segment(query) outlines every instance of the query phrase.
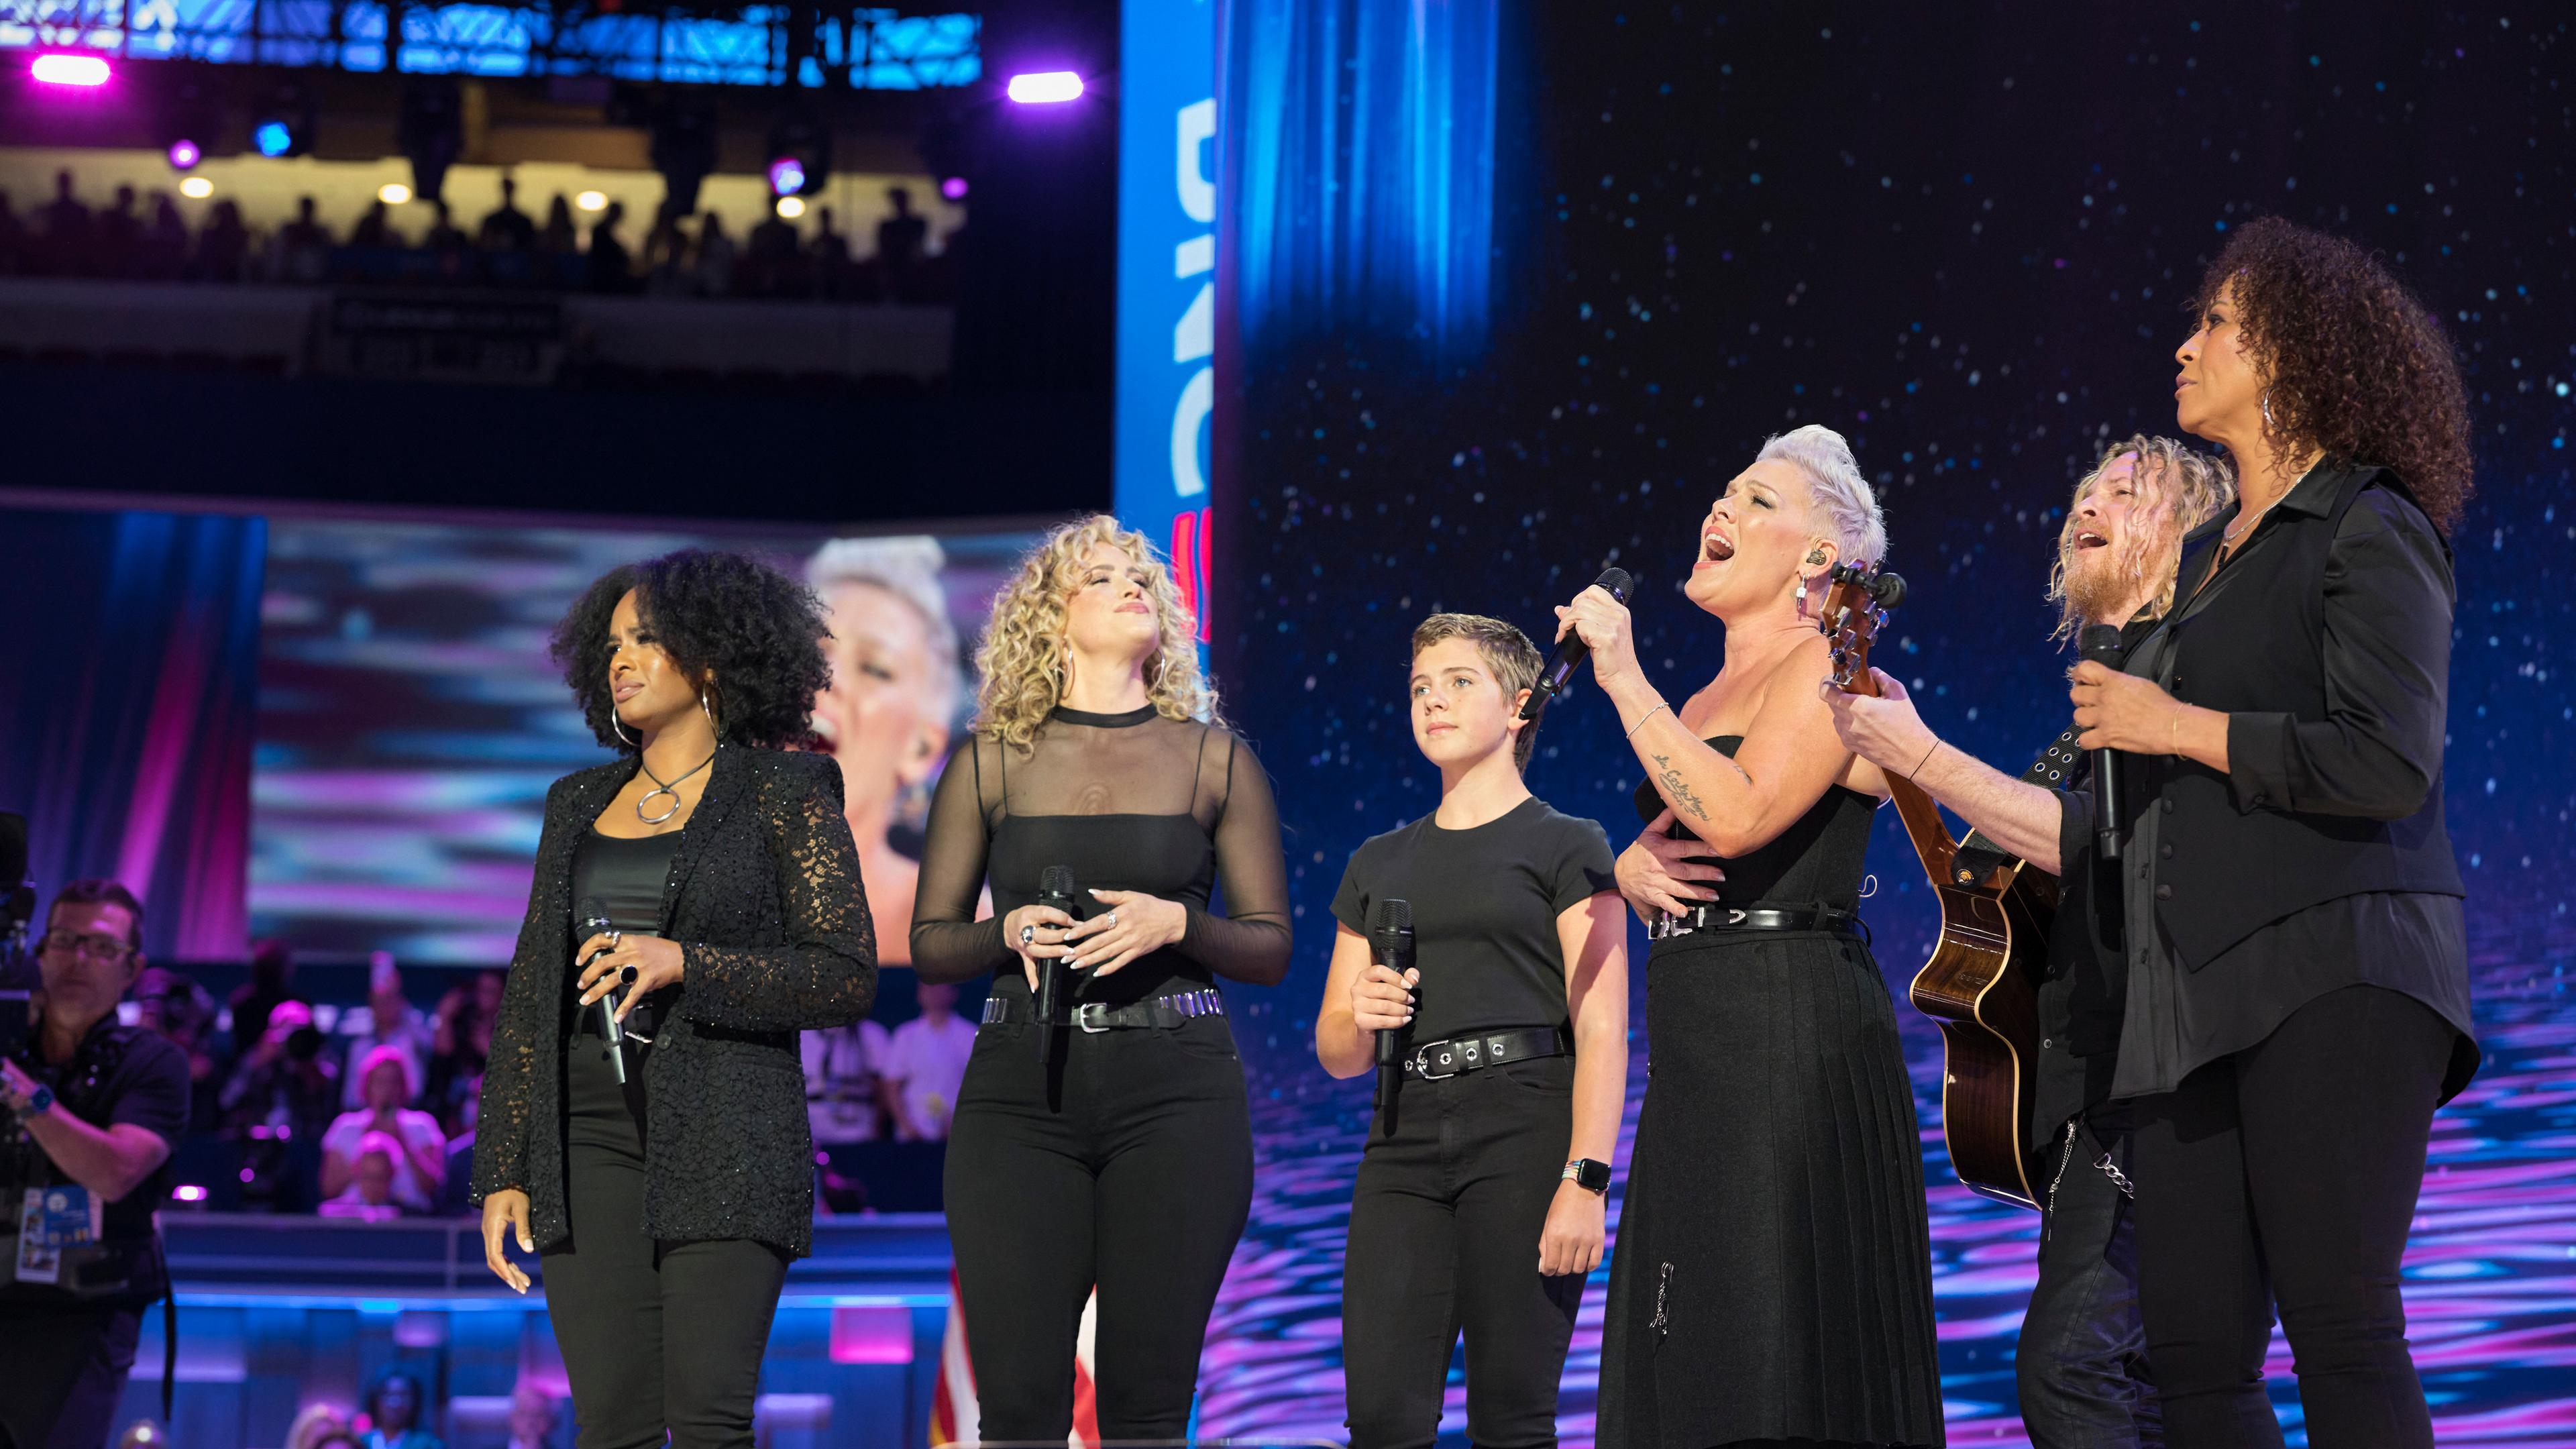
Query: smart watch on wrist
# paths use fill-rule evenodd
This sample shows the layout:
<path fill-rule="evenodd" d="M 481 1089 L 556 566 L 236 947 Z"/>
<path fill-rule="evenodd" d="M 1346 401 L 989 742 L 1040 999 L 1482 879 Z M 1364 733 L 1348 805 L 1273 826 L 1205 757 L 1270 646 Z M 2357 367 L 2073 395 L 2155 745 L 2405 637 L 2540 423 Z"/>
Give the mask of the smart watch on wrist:
<path fill-rule="evenodd" d="M 1585 1190 L 1598 1194 L 1605 1193 L 1611 1182 L 1611 1170 L 1608 1164 L 1597 1160 L 1580 1158 L 1568 1162 L 1561 1175 L 1562 1180 L 1573 1182 Z"/>

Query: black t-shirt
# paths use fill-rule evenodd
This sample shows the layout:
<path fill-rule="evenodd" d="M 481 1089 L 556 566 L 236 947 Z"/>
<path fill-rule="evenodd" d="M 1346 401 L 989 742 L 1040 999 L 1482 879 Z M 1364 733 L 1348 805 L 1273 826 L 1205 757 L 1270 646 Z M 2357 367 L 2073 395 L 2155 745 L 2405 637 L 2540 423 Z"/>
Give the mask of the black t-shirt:
<path fill-rule="evenodd" d="M 27 1065 L 30 1075 L 52 1087 L 64 1108 L 92 1126 L 141 1125 L 175 1146 L 189 1126 L 192 1083 L 187 1054 L 174 1043 L 144 1028 L 119 1026 L 112 1017 L 93 1029 L 70 1063 L 58 1068 L 39 1062 Z M 153 1233 L 153 1214 L 170 1193 L 174 1168 L 167 1158 L 141 1187 L 103 1207 L 103 1240 L 113 1243 L 148 1242 Z M 11 1231 L 26 1188 L 71 1181 L 23 1131 L 13 1130 L 0 1150 Z M 36 1284 L 0 1287 L 0 1295 L 49 1295 L 59 1291 Z"/>
<path fill-rule="evenodd" d="M 1354 931 L 1368 934 L 1378 901 L 1403 898 L 1412 908 L 1416 967 L 1421 975 L 1410 1041 L 1422 1044 L 1489 1030 L 1567 1024 L 1565 963 L 1556 927 L 1559 914 L 1598 893 L 1614 890 L 1613 859 L 1603 828 L 1594 821 L 1562 815 L 1534 796 L 1492 822 L 1462 830 L 1443 829 L 1429 816 L 1365 842 L 1352 856 L 1333 904 L 1334 916 Z"/>

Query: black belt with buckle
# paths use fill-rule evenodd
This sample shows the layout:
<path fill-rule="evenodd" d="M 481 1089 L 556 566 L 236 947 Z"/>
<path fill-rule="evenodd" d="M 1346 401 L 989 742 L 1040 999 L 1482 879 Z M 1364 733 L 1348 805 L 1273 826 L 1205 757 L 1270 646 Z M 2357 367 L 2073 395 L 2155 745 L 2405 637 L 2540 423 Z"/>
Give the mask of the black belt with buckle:
<path fill-rule="evenodd" d="M 1864 937 L 1866 933 L 1857 912 L 1821 907 L 1785 908 L 1737 907 L 1708 903 L 1681 914 L 1664 913 L 1648 929 L 1650 941 L 1705 932 L 1748 931 L 1820 932 L 1850 937 Z"/>
<path fill-rule="evenodd" d="M 1530 1060 L 1565 1055 L 1567 1048 L 1559 1029 L 1551 1027 L 1502 1030 L 1432 1042 L 1420 1046 L 1402 1060 L 1403 1075 L 1409 1078 L 1434 1082 L 1510 1061 Z"/>
<path fill-rule="evenodd" d="M 1221 994 L 1213 988 L 1203 988 L 1144 999 L 1124 1007 L 1095 1002 L 1078 1004 L 1059 1026 L 1073 1026 L 1090 1033 L 1122 1029 L 1174 1029 L 1193 1019 L 1226 1015 Z M 983 1024 L 1025 1024 L 1035 1019 L 1034 1003 L 1026 999 L 996 994 L 987 998 L 981 1020 Z"/>

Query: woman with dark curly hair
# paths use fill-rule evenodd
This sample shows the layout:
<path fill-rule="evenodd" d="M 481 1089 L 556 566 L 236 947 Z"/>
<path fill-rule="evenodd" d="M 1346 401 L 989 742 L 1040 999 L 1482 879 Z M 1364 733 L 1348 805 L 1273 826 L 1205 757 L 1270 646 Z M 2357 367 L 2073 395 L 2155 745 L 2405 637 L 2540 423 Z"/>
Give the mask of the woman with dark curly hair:
<path fill-rule="evenodd" d="M 811 1156 L 797 1033 L 861 1018 L 875 995 L 875 941 L 833 760 L 781 748 L 807 739 L 814 697 L 827 679 L 819 601 L 776 569 L 737 555 L 686 550 L 609 572 L 589 588 L 555 632 L 552 651 L 595 736 L 619 758 L 561 779 L 549 790 L 532 891 L 484 1077 L 473 1182 L 491 1271 L 523 1293 L 530 1279 L 506 1254 L 505 1238 L 543 1255 L 548 1312 L 564 1357 L 581 1449 L 749 1445 L 760 1364 L 788 1261 L 811 1250 Z"/>
<path fill-rule="evenodd" d="M 1245 1080 L 1217 978 L 1276 985 L 1290 958 L 1285 872 L 1275 805 L 1259 761 L 1223 724 L 1196 662 L 1196 623 L 1150 542 L 1103 515 L 1062 525 L 1036 547 L 996 598 L 977 662 L 981 682 L 972 739 L 944 771 L 934 797 L 911 933 L 914 968 L 925 983 L 992 974 L 993 984 L 952 1118 L 944 1191 L 984 1440 L 1063 1442 L 1073 1423 L 1077 1325 L 1096 1286 L 1096 1406 L 1103 1439 L 1181 1439 L 1187 1431 L 1206 1323 L 1251 1201 L 1252 1148 Z M 1061 971 L 1061 1000 L 1041 1016 L 1040 973 Z M 1058 867 L 1073 877 L 1058 900 L 1043 895 Z M 1226 912 L 1209 909 L 1221 880 Z M 989 883 L 993 915 L 977 911 Z"/>
<path fill-rule="evenodd" d="M 2475 1072 L 2459 873 L 2444 829 L 2442 776 L 2454 587 L 2448 542 L 2472 483 L 2464 391 L 2454 353 L 2429 311 L 2370 254 L 2339 239 L 2267 219 L 2238 231 L 2201 283 L 2194 334 L 2178 349 L 2178 422 L 2231 453 L 2242 491 L 2236 508 L 2189 535 L 2170 621 L 2129 655 L 2125 673 L 2083 663 L 2072 690 L 2080 746 L 2124 752 L 2135 802 L 2123 851 L 2125 1011 L 2112 1093 L 2136 1100 L 2134 1159 L 2140 1299 L 2166 1435 L 2175 1446 L 2282 1444 L 2261 1374 L 2275 1305 L 2295 1355 L 2309 1440 L 2318 1445 L 2431 1446 L 2430 1415 L 2406 1345 L 2398 1272 L 2436 1110 Z"/>

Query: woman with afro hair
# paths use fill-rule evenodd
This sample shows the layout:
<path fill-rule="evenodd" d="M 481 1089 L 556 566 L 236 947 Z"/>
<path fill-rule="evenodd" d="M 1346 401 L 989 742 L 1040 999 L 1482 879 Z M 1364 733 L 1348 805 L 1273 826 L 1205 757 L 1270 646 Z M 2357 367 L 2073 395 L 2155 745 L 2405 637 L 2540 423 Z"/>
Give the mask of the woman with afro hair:
<path fill-rule="evenodd" d="M 2133 805 L 2120 865 L 2126 999 L 2112 1095 L 2134 1100 L 2138 1276 L 2146 1336 L 2167 1438 L 2177 1446 L 2282 1444 L 2261 1372 L 2275 1308 L 2293 1351 L 2311 1444 L 2430 1447 L 2430 1416 L 2405 1338 L 2398 1270 L 2424 1167 L 2432 1115 L 2475 1072 L 2460 877 L 2444 827 L 2443 759 L 2455 584 L 2448 541 L 2472 485 L 2469 428 L 2459 363 L 2433 315 L 2374 256 L 2343 240 L 2268 219 L 2237 231 L 2202 281 L 2176 384 L 2179 425 L 2229 451 L 2241 489 L 2238 504 L 2186 538 L 2170 620 L 2130 654 L 2123 673 L 2085 662 L 2072 690 L 2080 746 L 2123 752 Z"/>
<path fill-rule="evenodd" d="M 506 1239 L 543 1257 L 548 1312 L 565 1362 L 581 1448 L 749 1446 L 761 1361 L 788 1262 L 811 1251 L 812 1171 L 798 1032 L 853 1023 L 873 1002 L 877 951 L 832 758 L 783 748 L 808 741 L 814 697 L 828 679 L 820 602 L 776 569 L 739 555 L 686 550 L 612 571 L 591 585 L 555 632 L 552 651 L 594 735 L 618 757 L 556 781 L 548 794 L 532 889 L 483 1083 L 473 1186 L 491 1271 L 522 1293 L 531 1281 L 506 1252 Z"/>

